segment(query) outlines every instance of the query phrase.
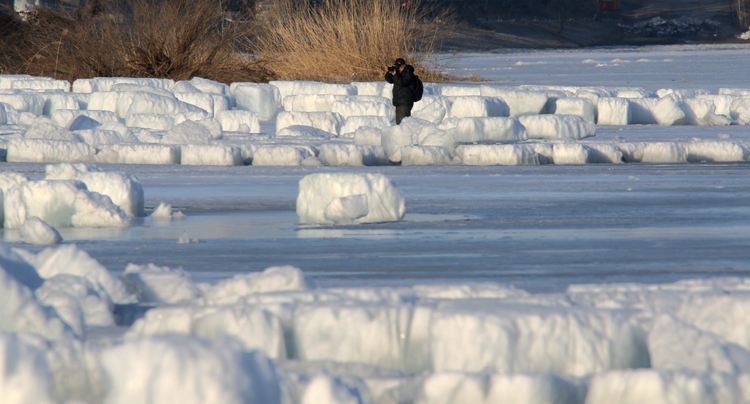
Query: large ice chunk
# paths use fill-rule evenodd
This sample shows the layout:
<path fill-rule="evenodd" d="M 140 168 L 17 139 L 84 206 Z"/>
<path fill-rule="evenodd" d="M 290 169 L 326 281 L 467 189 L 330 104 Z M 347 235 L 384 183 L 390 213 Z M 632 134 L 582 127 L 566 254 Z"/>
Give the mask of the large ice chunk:
<path fill-rule="evenodd" d="M 466 403 L 479 404 L 509 403 L 520 404 L 575 404 L 582 403 L 585 395 L 585 387 L 556 375 L 546 374 L 480 374 L 449 372 L 440 372 L 428 375 L 420 387 L 414 404 L 462 404 Z"/>
<path fill-rule="evenodd" d="M 17 138 L 9 140 L 7 151 L 7 161 L 12 162 L 88 162 L 93 161 L 96 153 L 96 149 L 86 143 L 39 139 L 29 139 Z"/>
<path fill-rule="evenodd" d="M 10 190 L 5 196 L 4 207 L 6 228 L 19 228 L 27 218 L 38 217 L 54 227 L 123 227 L 129 226 L 129 221 L 127 216 L 120 208 L 113 204 L 110 198 L 87 190 L 86 185 L 78 181 L 27 181 Z"/>
<path fill-rule="evenodd" d="M 243 297 L 253 294 L 281 291 L 295 291 L 313 289 L 315 284 L 297 268 L 288 266 L 271 267 L 261 272 L 237 275 L 232 278 L 220 281 L 206 290 L 204 296 L 205 304 L 231 304 L 240 302 Z"/>
<path fill-rule="evenodd" d="M 35 256 L 27 258 L 36 268 L 40 276 L 47 279 L 63 274 L 78 276 L 89 280 L 96 290 L 104 296 L 111 302 L 118 303 L 132 303 L 136 301 L 135 297 L 128 293 L 121 281 L 113 277 L 108 270 L 84 251 L 71 244 L 47 248 Z"/>
<path fill-rule="evenodd" d="M 0 330 L 15 332 L 27 332 L 39 334 L 49 339 L 60 339 L 70 337 L 72 333 L 66 327 L 64 322 L 50 311 L 43 309 L 27 286 L 22 283 L 23 279 L 14 278 L 14 273 L 0 267 Z M 10 252 L 4 248 L 3 255 L 7 257 Z M 6 266 L 7 262 L 2 265 Z"/>
<path fill-rule="evenodd" d="M 37 217 L 33 217 L 26 220 L 20 228 L 20 236 L 23 241 L 30 244 L 59 244 L 62 242 L 62 238 L 56 229 Z"/>
<path fill-rule="evenodd" d="M 179 335 L 164 335 L 124 342 L 104 349 L 101 355 L 102 372 L 109 388 L 104 401 L 110 404 L 129 404 L 134 403 L 169 404 L 177 402 L 184 404 L 203 404 L 211 402 L 230 404 L 258 403 L 281 404 L 281 391 L 273 363 L 263 355 L 257 352 L 246 353 L 239 342 L 229 338 L 212 342 L 192 337 Z"/>
<path fill-rule="evenodd" d="M 713 101 L 705 99 L 686 99 L 679 105 L 685 114 L 686 122 L 691 125 L 708 126 L 726 126 L 732 124 L 732 120 L 726 116 L 714 114 L 716 108 Z"/>
<path fill-rule="evenodd" d="M 664 97 L 651 110 L 654 117 L 659 124 L 659 125 L 664 126 L 681 125 L 686 122 L 686 117 L 684 111 L 680 108 L 679 104 L 670 97 Z"/>
<path fill-rule="evenodd" d="M 620 126 L 630 124 L 632 118 L 632 114 L 629 101 L 627 99 L 614 97 L 603 97 L 598 99 L 597 109 L 598 113 L 597 123 L 601 125 L 613 125 Z"/>
<path fill-rule="evenodd" d="M 136 296 L 140 302 L 151 303 L 168 303 L 173 304 L 193 300 L 200 296 L 200 292 L 192 281 L 190 274 L 180 268 L 172 269 L 151 264 L 141 266 L 133 264 L 129 264 L 120 278 L 128 292 Z"/>
<path fill-rule="evenodd" d="M 368 215 L 356 221 L 358 223 L 368 223 L 401 220 L 405 213 L 405 200 L 400 190 L 386 177 L 380 174 L 328 174 L 322 173 L 305 176 L 300 182 L 300 190 L 297 199 L 297 213 L 301 223 L 333 223 L 324 217 L 325 208 L 336 198 L 362 194 L 367 195 L 369 210 Z"/>
<path fill-rule="evenodd" d="M 181 147 L 181 165 L 218 165 L 222 166 L 243 165 L 241 149 L 236 147 L 216 144 L 218 145 L 186 145 Z"/>
<path fill-rule="evenodd" d="M 36 116 L 39 116 L 43 114 L 44 105 L 45 99 L 39 95 L 28 93 L 14 93 L 6 94 L 0 93 L 0 103 L 8 104 L 15 108 L 19 112 L 28 112 Z"/>
<path fill-rule="evenodd" d="M 226 96 L 230 96 L 230 91 L 229 86 L 223 83 L 218 82 L 198 77 L 194 77 L 189 81 L 192 85 L 201 91 L 205 93 L 221 95 Z"/>
<path fill-rule="evenodd" d="M 43 139 L 63 141 L 74 142 L 82 141 L 74 133 L 69 130 L 47 123 L 35 123 L 24 133 L 23 137 L 27 139 Z"/>
<path fill-rule="evenodd" d="M 285 111 L 318 112 L 325 112 L 330 111 L 333 103 L 340 100 L 345 100 L 348 96 L 325 94 L 321 95 L 317 94 L 299 94 L 297 95 L 290 95 L 284 98 L 282 103 Z"/>
<path fill-rule="evenodd" d="M 252 164 L 259 166 L 299 166 L 307 158 L 313 156 L 308 148 L 297 146 L 262 146 L 253 152 L 253 157 Z"/>
<path fill-rule="evenodd" d="M 385 127 L 391 126 L 391 119 L 381 116 L 351 116 L 346 118 L 339 134 L 343 137 L 352 137 L 356 131 L 364 127 L 378 129 L 387 128 Z"/>
<path fill-rule="evenodd" d="M 340 128 L 343 123 L 343 119 L 340 114 L 328 112 L 282 112 L 277 115 L 276 130 L 277 135 L 285 127 L 300 125 L 313 127 L 337 135 L 340 133 Z"/>
<path fill-rule="evenodd" d="M 515 90 L 495 86 L 481 85 L 481 96 L 499 97 L 507 104 L 510 110 L 510 116 L 515 117 L 526 115 L 533 115 L 542 113 L 548 101 L 548 97 L 546 93 L 542 92 L 526 90 Z"/>
<path fill-rule="evenodd" d="M 378 116 L 386 118 L 389 122 L 395 120 L 395 109 L 391 106 L 381 102 L 371 101 L 359 101 L 345 100 L 343 101 L 336 101 L 331 104 L 331 112 L 340 114 L 344 118 L 348 118 L 352 116 Z"/>
<path fill-rule="evenodd" d="M 523 116 L 518 118 L 520 122 L 525 128 L 530 139 L 574 139 L 578 140 L 583 138 L 595 136 L 596 132 L 596 126 L 593 121 L 576 115 L 541 115 Z"/>
<path fill-rule="evenodd" d="M 687 160 L 691 162 L 741 162 L 748 161 L 749 157 L 749 153 L 747 149 L 741 145 L 735 142 L 717 141 L 700 141 L 698 142 L 691 142 L 687 143 Z"/>
<path fill-rule="evenodd" d="M 89 191 L 98 193 L 110 197 L 113 203 L 119 207 L 127 214 L 133 216 L 144 216 L 144 195 L 142 185 L 136 177 L 128 173 L 108 172 L 102 172 L 85 165 L 59 164 L 61 165 L 47 165 L 46 170 L 45 180 L 79 180 L 84 183 Z"/>
<path fill-rule="evenodd" d="M 472 143 L 476 142 L 487 143 L 509 143 L 523 141 L 527 139 L 528 135 L 525 127 L 515 118 L 493 117 L 489 118 L 464 118 L 459 120 L 456 127 L 455 136 L 456 143 Z"/>
<path fill-rule="evenodd" d="M 171 130 L 175 124 L 174 115 L 159 114 L 151 113 L 139 113 L 137 114 L 129 114 L 125 119 L 125 123 L 127 127 L 134 127 L 158 130 Z"/>
<path fill-rule="evenodd" d="M 463 97 L 453 97 L 450 99 L 451 103 L 448 118 L 486 117 L 506 117 L 510 115 L 510 110 L 507 104 L 501 99 L 497 97 L 475 96 L 465 96 Z"/>
<path fill-rule="evenodd" d="M 650 363 L 645 335 L 640 328 L 633 324 L 626 313 L 612 311 L 564 308 L 531 307 L 475 302 L 446 303 L 433 313 L 430 325 L 432 363 L 436 371 L 449 370 L 480 372 L 543 372 L 567 374 L 580 376 L 610 369 L 648 367 Z"/>
<path fill-rule="evenodd" d="M 148 311 L 144 317 L 136 321 L 126 335 L 126 339 L 134 339 L 152 335 L 177 333 L 188 334 L 212 340 L 219 340 L 223 337 L 230 336 L 237 338 L 247 350 L 259 349 L 274 359 L 286 359 L 285 341 L 282 326 L 279 318 L 270 312 L 257 306 L 245 305 L 223 306 L 177 306 L 158 308 Z"/>
<path fill-rule="evenodd" d="M 450 164 L 452 160 L 448 148 L 441 146 L 405 146 L 400 149 L 401 151 L 402 165 L 406 166 L 411 165 L 445 165 Z"/>
<path fill-rule="evenodd" d="M 595 107 L 592 101 L 586 98 L 572 97 L 568 98 L 563 98 L 555 100 L 555 107 L 554 114 L 573 115 L 581 116 L 594 122 L 596 120 Z"/>
<path fill-rule="evenodd" d="M 51 116 L 52 123 L 58 126 L 69 128 L 71 123 L 79 116 L 85 116 L 94 120 L 100 123 L 111 122 L 119 122 L 119 119 L 115 113 L 111 111 L 85 110 L 57 109 Z"/>
<path fill-rule="evenodd" d="M 156 114 L 175 115 L 181 113 L 201 113 L 208 117 L 208 113 L 204 110 L 193 105 L 185 103 L 174 98 L 141 91 L 135 91 L 131 92 L 119 92 L 115 112 L 120 118 L 124 118 L 131 114 L 153 113 Z M 98 93 L 94 93 L 90 98 L 92 103 Z"/>
<path fill-rule="evenodd" d="M 529 145 L 461 145 L 456 148 L 456 156 L 460 159 L 463 164 L 480 166 L 487 165 L 538 165 L 547 161 Z"/>
<path fill-rule="evenodd" d="M 7 333 L 0 331 L 0 361 L 3 365 L 0 369 L 0 395 L 6 404 L 53 404 L 58 402 L 53 397 L 53 378 L 44 356 L 44 352 L 38 349 L 34 344 L 26 342 L 23 337 L 12 333 Z"/>
<path fill-rule="evenodd" d="M 147 144 L 121 144 L 117 145 L 111 145 L 103 147 L 96 155 L 96 161 L 101 163 L 122 164 L 180 164 L 181 152 L 181 147 L 173 145 Z"/>
<path fill-rule="evenodd" d="M 112 87 L 117 84 L 130 84 L 142 86 L 147 86 L 167 90 L 171 90 L 175 83 L 174 80 L 168 79 L 138 78 L 122 77 L 100 77 L 91 79 L 78 79 L 73 82 L 72 91 L 76 93 L 85 93 L 104 92 L 111 91 Z"/>
<path fill-rule="evenodd" d="M 744 399 L 739 388 L 736 378 L 728 374 L 716 372 L 710 373 L 699 373 L 684 371 L 644 369 L 640 370 L 630 370 L 612 371 L 595 375 L 590 382 L 586 403 L 630 404 L 641 403 L 722 403 L 742 402 Z"/>
<path fill-rule="evenodd" d="M 203 126 L 193 121 L 188 120 L 183 122 L 169 130 L 161 139 L 161 144 L 209 144 L 213 139 L 213 137 L 209 130 Z"/>
<path fill-rule="evenodd" d="M 387 160 L 383 148 L 374 146 L 361 146 L 349 144 L 333 143 L 327 143 L 320 146 L 320 152 L 318 157 L 323 165 L 336 166 L 346 165 L 353 166 L 364 166 L 387 165 Z"/>
<path fill-rule="evenodd" d="M 343 305 L 337 302 L 302 305 L 294 312 L 294 322 L 295 336 L 299 357 L 308 360 L 332 360 L 344 362 L 360 362 L 402 370 L 405 366 L 404 360 L 408 340 L 404 337 L 409 331 L 412 309 L 411 305 L 392 305 L 359 303 Z"/>
<path fill-rule="evenodd" d="M 281 94 L 277 88 L 269 84 L 243 83 L 234 83 L 229 87 L 232 89 L 235 102 L 237 109 L 253 112 L 261 121 L 267 121 L 272 119 L 276 114 L 281 105 Z"/>
<path fill-rule="evenodd" d="M 225 111 L 218 111 L 215 116 L 215 118 L 221 125 L 222 131 L 233 131 L 235 132 L 240 131 L 241 126 L 245 125 L 247 129 L 247 133 L 260 133 L 260 122 L 257 116 L 253 112 L 238 110 L 229 110 Z"/>

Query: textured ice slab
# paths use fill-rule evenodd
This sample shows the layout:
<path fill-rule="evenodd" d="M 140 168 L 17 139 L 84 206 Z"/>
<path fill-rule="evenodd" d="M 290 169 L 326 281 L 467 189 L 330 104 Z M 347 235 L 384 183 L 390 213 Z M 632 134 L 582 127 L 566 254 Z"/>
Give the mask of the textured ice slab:
<path fill-rule="evenodd" d="M 276 114 L 281 105 L 281 94 L 277 88 L 269 84 L 241 83 L 234 83 L 230 86 L 237 109 L 253 112 L 261 121 L 267 121 L 272 119 Z"/>
<path fill-rule="evenodd" d="M 203 302 L 210 305 L 225 304 L 232 304 L 240 302 L 244 298 L 253 294 L 284 291 L 302 291 L 316 288 L 314 284 L 300 269 L 289 266 L 267 268 L 261 272 L 237 275 L 232 278 L 223 280 L 204 291 Z"/>
<path fill-rule="evenodd" d="M 222 166 L 243 165 L 243 161 L 241 148 L 223 145 L 183 145 L 181 148 L 181 164 L 186 165 L 217 165 Z"/>
<path fill-rule="evenodd" d="M 8 191 L 4 201 L 5 219 L 4 228 L 20 228 L 27 218 L 38 217 L 54 227 L 126 227 L 130 225 L 127 214 L 114 204 L 109 197 L 93 192 L 88 191 L 85 184 L 79 181 L 26 181 Z"/>
<path fill-rule="evenodd" d="M 62 242 L 62 238 L 56 229 L 37 217 L 33 217 L 26 220 L 20 228 L 20 234 L 23 241 L 30 244 L 59 244 Z"/>
<path fill-rule="evenodd" d="M 38 349 L 35 344 L 24 341 L 24 337 L 14 334 L 0 331 L 0 363 L 4 364 L 0 369 L 0 391 L 4 402 L 11 404 L 29 404 L 33 403 L 44 404 L 52 404 L 57 402 L 53 396 L 54 385 L 51 373 L 44 357 L 44 352 Z"/>
<path fill-rule="evenodd" d="M 140 302 L 151 303 L 168 303 L 172 304 L 194 300 L 201 295 L 200 291 L 193 283 L 189 274 L 181 269 L 171 269 L 167 267 L 159 267 L 152 264 L 142 265 L 129 264 L 120 278 L 129 293 L 135 295 Z"/>
<path fill-rule="evenodd" d="M 257 352 L 245 352 L 241 344 L 230 338 L 211 342 L 192 337 L 177 335 L 166 335 L 129 341 L 109 347 L 101 353 L 101 363 L 103 375 L 109 387 L 104 401 L 113 404 L 140 403 L 163 404 L 179 402 L 185 404 L 201 404 L 209 402 L 232 404 L 258 403 L 281 404 L 281 392 L 274 365 L 263 355 Z"/>
<path fill-rule="evenodd" d="M 547 161 L 529 145 L 461 145 L 456 148 L 456 156 L 463 164 L 480 166 L 485 165 L 537 165 L 542 164 Z"/>
<path fill-rule="evenodd" d="M 548 100 L 547 93 L 527 90 L 516 90 L 496 86 L 482 85 L 480 91 L 482 96 L 497 97 L 501 98 L 508 106 L 510 110 L 510 116 L 515 117 L 526 115 L 531 115 L 540 114 L 544 109 Z"/>
<path fill-rule="evenodd" d="M 383 148 L 375 146 L 361 146 L 349 144 L 331 143 L 327 143 L 320 146 L 320 152 L 318 157 L 323 165 L 338 166 L 344 165 L 353 166 L 364 166 L 387 165 L 388 162 Z"/>
<path fill-rule="evenodd" d="M 180 164 L 181 152 L 181 147 L 174 145 L 144 144 L 121 144 L 105 146 L 96 155 L 96 161 L 101 163 L 140 164 Z"/>
<path fill-rule="evenodd" d="M 96 149 L 85 143 L 81 142 L 74 142 L 39 139 L 27 139 L 18 138 L 9 140 L 7 152 L 7 161 L 12 162 L 92 162 L 96 153 Z"/>
<path fill-rule="evenodd" d="M 447 372 L 439 372 L 428 376 L 421 386 L 414 403 L 419 404 L 443 404 L 484 403 L 488 404 L 505 402 L 521 404 L 573 404 L 582 403 L 585 396 L 585 386 L 555 375 L 547 374 L 486 374 Z"/>
<path fill-rule="evenodd" d="M 528 136 L 526 129 L 516 118 L 512 118 L 494 117 L 495 118 L 465 118 L 461 119 L 457 122 L 455 134 L 455 141 L 458 143 L 472 143 L 476 142 L 491 143 L 499 143 L 516 142 L 526 140 Z"/>
<path fill-rule="evenodd" d="M 330 110 L 331 112 L 340 114 L 345 119 L 354 116 L 377 116 L 385 118 L 388 122 L 395 120 L 395 110 L 392 106 L 382 102 L 372 101 L 341 100 L 333 102 Z"/>
<path fill-rule="evenodd" d="M 344 120 L 344 123 L 341 128 L 340 133 L 342 137 L 352 137 L 356 131 L 362 128 L 382 129 L 392 125 L 391 119 L 381 116 L 350 116 Z"/>
<path fill-rule="evenodd" d="M 253 112 L 238 110 L 229 110 L 227 111 L 218 111 L 215 116 L 215 118 L 220 124 L 223 131 L 232 131 L 248 133 L 260 133 L 260 122 L 257 116 Z M 242 125 L 246 125 L 243 129 Z"/>
<path fill-rule="evenodd" d="M 597 123 L 601 125 L 610 125 L 621 126 L 630 124 L 632 120 L 631 104 L 627 99 L 614 97 L 603 97 L 598 99 L 597 108 Z"/>
<path fill-rule="evenodd" d="M 304 126 L 308 126 L 328 132 L 338 136 L 340 129 L 343 123 L 343 119 L 340 114 L 329 112 L 282 112 L 278 114 L 276 124 L 276 131 L 277 135 L 283 129 L 287 127 L 300 125 Z"/>
<path fill-rule="evenodd" d="M 41 280 L 35 269 L 17 255 L 11 252 L 8 248 L 2 246 L 3 267 L 0 271 L 0 320 L 0 330 L 15 332 L 26 332 L 35 333 L 50 339 L 61 339 L 70 337 L 71 331 L 59 317 L 49 310 L 45 310 L 35 298 L 31 288 L 38 288 L 41 284 Z M 0 378 L 2 384 L 4 379 Z"/>
<path fill-rule="evenodd" d="M 555 99 L 555 107 L 554 114 L 573 115 L 581 116 L 594 122 L 596 120 L 595 107 L 592 101 L 586 98 L 572 97 L 568 98 Z"/>
<path fill-rule="evenodd" d="M 518 118 L 520 122 L 526 129 L 529 139 L 581 139 L 595 136 L 596 132 L 596 126 L 593 121 L 576 115 L 546 115 L 524 116 Z"/>
<path fill-rule="evenodd" d="M 405 146 L 401 148 L 402 165 L 406 166 L 411 165 L 445 165 L 450 164 L 452 160 L 448 149 L 441 146 Z"/>
<path fill-rule="evenodd" d="M 612 311 L 551 308 L 507 306 L 489 303 L 458 302 L 441 305 L 432 315 L 430 328 L 431 336 L 431 360 L 435 371 L 450 370 L 481 372 L 545 372 L 575 375 L 584 375 L 610 369 L 648 367 L 650 362 L 645 333 L 632 322 L 627 313 Z"/>
<path fill-rule="evenodd" d="M 450 108 L 447 118 L 484 117 L 506 117 L 510 115 L 510 110 L 507 104 L 501 99 L 497 97 L 469 96 L 464 96 L 460 97 L 450 97 Z"/>
<path fill-rule="evenodd" d="M 401 220 L 405 213 L 405 200 L 399 189 L 386 177 L 380 174 L 367 174 L 363 175 L 351 174 L 314 174 L 304 177 L 300 182 L 300 188 L 297 200 L 297 213 L 299 217 L 300 223 L 334 223 L 324 217 L 324 213 L 327 206 L 335 199 L 352 195 L 366 194 L 369 208 L 369 213 L 355 222 L 360 223 L 369 223 Z"/>
<path fill-rule="evenodd" d="M 203 307 L 199 306 L 173 307 L 167 307 L 152 309 L 142 318 L 136 321 L 124 338 L 131 340 L 153 335 L 177 333 L 191 335 L 212 340 L 218 340 L 228 336 L 237 338 L 247 350 L 257 349 L 262 351 L 271 358 L 278 359 L 286 359 L 286 350 L 283 330 L 279 318 L 261 307 L 247 305 L 217 306 Z"/>
<path fill-rule="evenodd" d="M 252 165 L 261 166 L 299 166 L 307 158 L 313 155 L 308 148 L 296 146 L 262 146 L 253 152 L 253 156 Z"/>
<path fill-rule="evenodd" d="M 78 180 L 84 183 L 89 191 L 108 196 L 112 201 L 128 215 L 133 216 L 144 216 L 144 193 L 140 181 L 134 176 L 128 173 L 110 172 L 100 172 L 94 167 L 82 164 L 60 164 L 56 165 L 48 165 L 45 169 L 45 180 Z"/>

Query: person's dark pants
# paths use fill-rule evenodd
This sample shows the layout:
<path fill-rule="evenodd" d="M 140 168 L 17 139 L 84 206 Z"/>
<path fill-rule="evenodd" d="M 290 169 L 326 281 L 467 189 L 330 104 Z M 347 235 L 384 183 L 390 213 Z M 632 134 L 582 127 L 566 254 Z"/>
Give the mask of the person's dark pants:
<path fill-rule="evenodd" d="M 402 105 L 396 106 L 396 124 L 400 124 L 403 119 L 403 118 L 411 116 L 411 110 L 413 106 L 413 104 L 408 104 L 406 105 Z"/>

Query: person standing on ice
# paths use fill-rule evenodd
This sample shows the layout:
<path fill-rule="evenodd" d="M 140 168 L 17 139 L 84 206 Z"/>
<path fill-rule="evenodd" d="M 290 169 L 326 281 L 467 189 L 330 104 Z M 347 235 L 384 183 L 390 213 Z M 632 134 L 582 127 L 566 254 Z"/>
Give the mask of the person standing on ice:
<path fill-rule="evenodd" d="M 415 101 L 414 88 L 416 80 L 413 66 L 407 64 L 403 58 L 398 58 L 393 65 L 388 68 L 385 74 L 385 80 L 389 83 L 393 84 L 392 97 L 392 103 L 396 109 L 396 123 L 400 124 L 403 118 L 410 116 L 413 105 Z"/>

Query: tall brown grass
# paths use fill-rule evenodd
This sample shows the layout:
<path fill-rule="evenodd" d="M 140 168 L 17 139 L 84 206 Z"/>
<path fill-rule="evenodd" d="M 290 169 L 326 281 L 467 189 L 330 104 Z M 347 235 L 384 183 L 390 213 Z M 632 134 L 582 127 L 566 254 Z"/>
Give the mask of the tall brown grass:
<path fill-rule="evenodd" d="M 115 76 L 163 78 L 185 80 L 197 76 L 224 82 L 241 81 L 263 81 L 273 77 L 269 71 L 256 61 L 240 56 L 236 48 L 239 40 L 252 36 L 257 28 L 253 10 L 231 14 L 227 12 L 223 0 L 135 0 L 124 2 L 94 0 L 73 11 L 63 9 L 53 10 L 38 8 L 23 16 L 5 16 L 13 22 L 12 28 L 0 33 L 0 69 L 6 73 L 21 73 L 47 76 L 71 80 L 90 77 Z"/>
<path fill-rule="evenodd" d="M 387 67 L 401 56 L 411 63 L 424 81 L 436 81 L 442 79 L 432 56 L 441 37 L 452 29 L 448 12 L 436 13 L 434 8 L 425 6 L 415 0 L 402 7 L 402 1 L 388 0 L 322 0 L 315 5 L 306 0 L 291 0 L 282 8 L 275 10 L 269 18 L 267 31 L 258 37 L 252 48 L 256 57 L 280 78 L 296 80 L 312 80 L 336 82 L 382 80 Z"/>

